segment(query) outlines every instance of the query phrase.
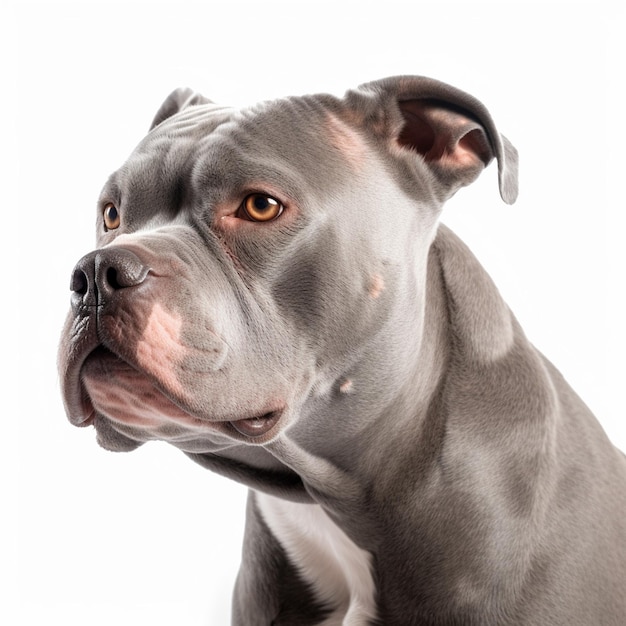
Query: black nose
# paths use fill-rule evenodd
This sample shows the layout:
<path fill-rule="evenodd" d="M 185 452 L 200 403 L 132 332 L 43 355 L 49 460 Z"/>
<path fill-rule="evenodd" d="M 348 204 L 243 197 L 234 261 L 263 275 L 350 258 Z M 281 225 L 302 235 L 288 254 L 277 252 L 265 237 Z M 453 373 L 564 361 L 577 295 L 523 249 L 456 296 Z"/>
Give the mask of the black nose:
<path fill-rule="evenodd" d="M 143 263 L 132 251 L 119 247 L 112 247 L 94 251 L 84 256 L 77 264 L 73 270 L 70 287 L 73 292 L 72 297 L 72 305 L 75 310 L 83 306 L 93 306 L 105 304 L 115 293 L 122 289 L 138 286 L 145 280 L 150 268 Z"/>

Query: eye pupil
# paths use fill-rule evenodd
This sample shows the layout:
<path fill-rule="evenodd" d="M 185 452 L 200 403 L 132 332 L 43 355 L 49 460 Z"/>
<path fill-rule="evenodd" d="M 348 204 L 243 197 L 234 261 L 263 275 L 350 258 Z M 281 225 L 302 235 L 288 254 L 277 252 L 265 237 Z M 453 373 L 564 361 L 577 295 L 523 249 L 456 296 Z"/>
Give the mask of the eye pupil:
<path fill-rule="evenodd" d="M 254 205 L 256 210 L 262 211 L 267 210 L 270 205 L 269 200 L 266 198 L 262 196 L 256 196 L 254 199 Z"/>

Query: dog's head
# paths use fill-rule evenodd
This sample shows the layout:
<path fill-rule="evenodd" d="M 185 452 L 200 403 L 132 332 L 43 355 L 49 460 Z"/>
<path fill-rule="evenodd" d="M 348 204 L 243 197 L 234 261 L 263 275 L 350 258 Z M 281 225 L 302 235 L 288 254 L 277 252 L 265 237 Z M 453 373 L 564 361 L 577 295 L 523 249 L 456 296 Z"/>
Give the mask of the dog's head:
<path fill-rule="evenodd" d="M 426 260 L 442 203 L 462 186 L 472 182 L 493 157 L 497 158 L 501 195 L 509 203 L 516 198 L 516 152 L 496 130 L 486 109 L 475 99 L 440 82 L 418 77 L 398 77 L 367 84 L 340 99 L 325 95 L 284 99 L 241 110 L 219 106 L 188 90 L 176 90 L 159 109 L 150 131 L 125 164 L 108 179 L 97 205 L 97 248 L 79 261 L 71 276 L 72 306 L 61 339 L 59 364 L 66 411 L 74 425 L 95 425 L 101 446 L 127 451 L 153 438 L 168 441 L 189 453 L 219 456 L 235 464 L 275 469 L 258 450 L 296 422 L 350 396 L 355 368 L 362 368 L 372 389 L 379 386 L 392 393 L 394 381 L 384 353 L 379 364 L 361 365 L 369 346 L 398 321 L 399 301 L 422 298 Z M 419 325 L 419 305 L 407 323 Z"/>

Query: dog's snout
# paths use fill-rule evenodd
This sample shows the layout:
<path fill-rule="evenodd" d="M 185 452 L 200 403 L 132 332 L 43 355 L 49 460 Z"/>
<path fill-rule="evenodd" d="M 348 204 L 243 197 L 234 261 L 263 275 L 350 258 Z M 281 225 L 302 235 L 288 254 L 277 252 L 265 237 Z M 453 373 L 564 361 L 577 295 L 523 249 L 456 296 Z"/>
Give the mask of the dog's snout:
<path fill-rule="evenodd" d="M 84 256 L 77 264 L 72 273 L 70 288 L 72 292 L 72 304 L 74 308 L 82 306 L 94 306 L 104 304 L 107 298 L 119 290 L 137 286 L 144 282 L 150 268 L 143 263 L 135 253 L 123 248 L 118 247 L 98 250 L 92 252 Z"/>

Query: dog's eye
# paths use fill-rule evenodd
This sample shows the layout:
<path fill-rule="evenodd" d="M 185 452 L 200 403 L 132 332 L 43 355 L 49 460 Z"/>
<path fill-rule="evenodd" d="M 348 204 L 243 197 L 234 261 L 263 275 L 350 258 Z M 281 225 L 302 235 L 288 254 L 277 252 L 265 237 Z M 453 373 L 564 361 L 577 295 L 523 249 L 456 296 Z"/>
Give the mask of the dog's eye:
<path fill-rule="evenodd" d="M 246 217 L 253 221 L 260 222 L 267 222 L 275 219 L 280 216 L 284 209 L 283 205 L 278 201 L 272 197 L 261 193 L 255 193 L 247 196 L 242 203 L 241 208 Z"/>
<path fill-rule="evenodd" d="M 103 213 L 103 217 L 104 223 L 106 230 L 113 230 L 117 229 L 120 225 L 120 216 L 119 212 L 113 203 L 107 203 L 104 208 Z"/>

